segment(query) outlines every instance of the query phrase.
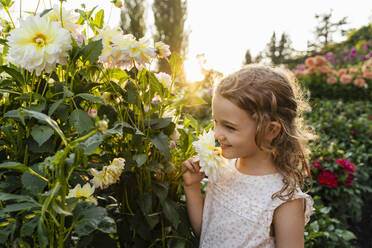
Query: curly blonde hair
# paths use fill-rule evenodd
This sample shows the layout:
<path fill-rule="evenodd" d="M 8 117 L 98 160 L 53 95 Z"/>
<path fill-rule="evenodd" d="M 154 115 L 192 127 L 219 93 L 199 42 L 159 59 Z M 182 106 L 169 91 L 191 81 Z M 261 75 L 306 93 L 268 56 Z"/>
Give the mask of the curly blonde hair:
<path fill-rule="evenodd" d="M 311 109 L 304 95 L 293 74 L 288 70 L 255 64 L 251 64 L 224 78 L 218 83 L 214 92 L 229 100 L 248 113 L 257 124 L 257 129 L 255 135 L 255 141 L 258 148 L 265 151 L 270 152 L 273 161 L 278 171 L 283 177 L 283 181 L 284 185 L 281 190 L 273 194 L 272 198 L 278 197 L 280 199 L 291 199 L 299 186 L 302 190 L 308 185 L 306 193 L 311 189 L 312 183 L 310 172 L 310 166 L 308 161 L 309 149 L 307 145 L 308 141 L 316 138 L 316 136 L 310 128 L 305 125 L 302 116 L 303 112 Z M 281 126 L 280 132 L 269 145 L 264 139 L 271 129 L 269 124 L 273 121 L 278 122 Z M 310 183 L 306 185 L 305 178 L 310 177 Z"/>

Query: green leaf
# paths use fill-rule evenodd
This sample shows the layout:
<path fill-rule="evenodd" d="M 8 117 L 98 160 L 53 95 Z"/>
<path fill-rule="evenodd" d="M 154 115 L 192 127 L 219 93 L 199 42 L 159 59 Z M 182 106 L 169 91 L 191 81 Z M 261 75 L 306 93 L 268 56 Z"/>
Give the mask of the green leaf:
<path fill-rule="evenodd" d="M 67 141 L 62 131 L 59 127 L 56 121 L 55 121 L 49 117 L 49 116 L 42 113 L 29 110 L 25 109 L 20 109 L 19 111 L 22 113 L 26 113 L 28 117 L 33 117 L 48 124 L 58 133 L 65 144 L 67 147 Z"/>
<path fill-rule="evenodd" d="M 95 41 L 90 41 L 87 45 L 82 48 L 81 52 L 84 64 L 87 60 L 90 62 L 90 64 L 94 64 L 98 59 L 98 58 L 100 55 L 103 48 L 102 41 L 103 40 L 97 40 Z"/>
<path fill-rule="evenodd" d="M 152 214 L 148 214 L 150 215 L 145 215 L 145 218 L 150 227 L 151 230 L 158 224 L 160 219 L 158 215 Z"/>
<path fill-rule="evenodd" d="M 80 142 L 79 146 L 81 146 L 84 151 L 84 154 L 88 155 L 95 151 L 102 143 L 104 141 L 103 137 L 101 133 L 97 133 L 93 135 L 86 140 L 82 142 Z"/>
<path fill-rule="evenodd" d="M 37 227 L 39 242 L 42 248 L 47 247 L 49 243 L 48 234 L 48 232 L 45 224 L 42 217 L 41 219 L 40 217 L 38 224 L 38 229 Z"/>
<path fill-rule="evenodd" d="M 136 162 L 138 167 L 140 167 L 145 163 L 147 159 L 147 155 L 145 154 L 137 154 L 133 156 L 133 158 Z"/>
<path fill-rule="evenodd" d="M 40 146 L 46 142 L 54 133 L 54 131 L 51 127 L 47 126 L 35 125 L 32 127 L 31 134 L 31 135 L 33 138 L 39 145 Z"/>
<path fill-rule="evenodd" d="M 79 96 L 85 99 L 86 100 L 97 103 L 103 104 L 104 102 L 102 98 L 92 95 L 88 93 L 82 93 L 78 94 L 75 96 Z"/>
<path fill-rule="evenodd" d="M 178 76 L 182 69 L 182 63 L 183 65 L 182 58 L 176 53 L 172 53 L 169 64 L 172 72 L 172 80 L 173 80 Z"/>
<path fill-rule="evenodd" d="M 17 162 L 9 161 L 7 161 L 0 164 L 0 169 L 11 169 L 23 171 L 27 171 L 28 169 L 29 168 L 25 165 L 21 163 Z"/>
<path fill-rule="evenodd" d="M 0 209 L 0 214 L 2 214 L 10 212 L 14 212 L 24 210 L 29 210 L 36 207 L 39 207 L 39 205 L 35 203 L 31 202 L 23 202 L 19 203 L 11 204 L 5 206 L 4 208 Z"/>
<path fill-rule="evenodd" d="M 163 203 L 167 197 L 168 193 L 168 187 L 165 183 L 161 182 L 154 182 L 152 186 L 153 191 L 159 199 L 160 202 Z"/>
<path fill-rule="evenodd" d="M 166 159 L 170 158 L 170 153 L 168 141 L 168 136 L 167 136 L 162 132 L 155 136 L 156 137 L 151 138 L 151 141 L 154 145 Z"/>
<path fill-rule="evenodd" d="M 21 180 L 24 187 L 28 190 L 35 194 L 37 194 L 42 193 L 44 189 L 47 184 L 47 182 L 39 177 L 35 175 L 28 172 L 25 172 L 22 176 Z M 34 171 L 43 176 L 45 176 L 39 169 L 39 164 L 36 164 L 30 167 L 33 171 Z"/>
<path fill-rule="evenodd" d="M 56 213 L 68 216 L 71 216 L 72 214 L 72 213 L 66 210 L 62 209 L 62 207 L 55 201 L 53 201 L 52 206 L 53 210 L 57 212 Z"/>
<path fill-rule="evenodd" d="M 15 118 L 19 119 L 22 123 L 24 126 L 25 124 L 24 117 L 18 110 L 19 109 L 15 110 L 11 110 L 7 112 L 2 116 L 10 118 Z"/>
<path fill-rule="evenodd" d="M 36 202 L 30 196 L 26 195 L 12 194 L 8 193 L 0 192 L 0 201 L 15 200 L 13 201 L 22 202 Z"/>
<path fill-rule="evenodd" d="M 122 122 L 116 121 L 113 127 L 113 128 L 106 130 L 104 134 L 105 136 L 108 135 L 117 134 L 121 136 L 123 136 L 123 128 L 128 128 L 126 129 L 134 130 L 134 129 L 131 125 L 126 122 Z"/>
<path fill-rule="evenodd" d="M 105 209 L 101 207 L 94 206 L 93 204 L 86 202 L 79 202 L 73 211 L 73 216 L 75 223 L 74 229 L 76 233 L 79 237 L 86 235 L 88 235 L 95 230 L 98 229 L 99 224 L 102 222 L 107 215 L 106 209 Z"/>
<path fill-rule="evenodd" d="M 9 221 L 5 228 L 2 228 L 0 234 L 0 244 L 4 243 L 7 239 L 8 239 L 9 235 L 14 235 L 14 233 L 16 229 L 17 225 L 16 221 L 11 221 L 10 223 Z"/>
<path fill-rule="evenodd" d="M 53 103 L 49 109 L 48 114 L 48 116 L 52 116 L 52 115 L 54 112 L 64 100 L 65 99 L 60 99 L 58 100 L 54 103 Z"/>
<path fill-rule="evenodd" d="M 180 217 L 176 209 L 177 206 L 175 202 L 169 199 L 168 199 L 162 203 L 163 208 L 163 212 L 166 218 L 171 222 L 173 227 L 176 229 L 177 229 L 179 222 Z"/>
<path fill-rule="evenodd" d="M 38 224 L 40 217 L 38 214 L 37 216 L 36 216 L 26 223 L 23 223 L 21 227 L 21 237 L 27 237 L 32 235 L 34 231 Z"/>
<path fill-rule="evenodd" d="M 74 126 L 77 130 L 79 134 L 81 134 L 89 130 L 94 127 L 94 125 L 91 119 L 88 114 L 84 111 L 80 109 L 77 109 L 73 111 L 70 116 L 70 125 Z"/>
<path fill-rule="evenodd" d="M 143 214 L 146 215 L 150 212 L 152 204 L 152 195 L 146 192 L 146 193 L 139 195 L 139 197 L 135 200 L 137 200 L 137 204 L 138 204 Z"/>
<path fill-rule="evenodd" d="M 12 68 L 10 68 L 6 66 L 0 66 L 0 73 L 4 71 L 10 75 L 13 79 L 22 84 L 24 83 L 24 79 L 22 74 L 18 71 Z"/>
<path fill-rule="evenodd" d="M 38 16 L 42 17 L 54 9 L 52 8 L 48 9 L 46 9 Z"/>
<path fill-rule="evenodd" d="M 101 222 L 99 224 L 97 228 L 99 230 L 105 233 L 116 233 L 117 231 L 117 229 L 115 221 L 111 218 L 107 216 L 105 216 Z"/>
<path fill-rule="evenodd" d="M 104 21 L 104 10 L 102 9 L 96 13 L 93 24 L 100 29 L 104 28 L 103 27 Z"/>
<path fill-rule="evenodd" d="M 153 118 L 151 119 L 150 120 L 150 124 L 152 129 L 159 129 L 167 127 L 171 122 L 172 120 L 172 118 Z M 144 122 L 147 123 L 147 121 Z"/>

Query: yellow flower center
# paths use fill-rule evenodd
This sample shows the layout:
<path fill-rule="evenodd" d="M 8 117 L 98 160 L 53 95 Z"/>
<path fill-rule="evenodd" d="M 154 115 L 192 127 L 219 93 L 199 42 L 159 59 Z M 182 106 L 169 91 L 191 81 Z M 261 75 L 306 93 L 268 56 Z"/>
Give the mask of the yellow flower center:
<path fill-rule="evenodd" d="M 46 39 L 45 35 L 41 34 L 37 34 L 33 39 L 33 42 L 37 44 L 36 45 L 39 47 L 42 47 L 46 45 Z"/>

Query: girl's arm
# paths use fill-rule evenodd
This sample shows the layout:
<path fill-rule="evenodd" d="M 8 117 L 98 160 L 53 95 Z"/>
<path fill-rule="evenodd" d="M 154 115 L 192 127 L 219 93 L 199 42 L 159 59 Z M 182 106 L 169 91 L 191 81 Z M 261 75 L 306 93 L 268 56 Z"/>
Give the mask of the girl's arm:
<path fill-rule="evenodd" d="M 276 248 L 304 248 L 304 226 L 305 222 L 304 217 L 304 199 L 297 199 L 290 201 L 286 202 L 281 205 L 275 210 L 273 220 L 274 227 Z"/>
<path fill-rule="evenodd" d="M 184 186 L 184 191 L 186 196 L 187 208 L 190 222 L 196 234 L 200 237 L 202 220 L 203 207 L 204 203 L 201 194 L 200 184 L 201 180 L 205 177 L 204 173 L 200 172 L 199 160 L 196 158 L 192 158 L 183 162 L 182 167 L 184 172 L 183 176 Z"/>
<path fill-rule="evenodd" d="M 189 218 L 189 219 L 194 230 L 197 235 L 200 236 L 201 230 L 202 218 L 203 208 L 204 202 L 201 193 L 200 185 L 195 185 L 197 186 L 184 186 L 184 189 L 186 197 L 187 207 Z"/>

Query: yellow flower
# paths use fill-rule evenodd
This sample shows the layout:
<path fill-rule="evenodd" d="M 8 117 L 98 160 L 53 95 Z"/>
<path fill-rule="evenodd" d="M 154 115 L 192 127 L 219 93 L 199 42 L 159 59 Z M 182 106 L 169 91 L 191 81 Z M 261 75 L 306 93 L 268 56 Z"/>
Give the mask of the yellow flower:
<path fill-rule="evenodd" d="M 158 58 L 163 58 L 167 57 L 172 54 L 171 53 L 169 49 L 169 45 L 167 45 L 164 43 L 160 41 L 161 42 L 156 42 L 155 45 L 156 53 Z"/>
<path fill-rule="evenodd" d="M 124 170 L 125 164 L 125 159 L 123 158 L 115 158 L 109 166 L 104 166 L 102 170 L 98 171 L 92 168 L 90 171 L 93 176 L 92 182 L 96 188 L 99 188 L 104 189 L 111 185 L 116 183 L 119 180 L 123 170 Z"/>
<path fill-rule="evenodd" d="M 57 63 L 66 64 L 66 60 L 68 55 L 68 50 L 71 49 L 71 40 L 69 32 L 61 27 L 60 23 L 56 22 L 51 22 L 38 16 L 29 16 L 27 19 L 19 21 L 21 24 L 19 28 L 14 29 L 10 34 L 8 41 L 9 49 L 9 53 L 7 57 L 7 60 L 12 63 L 20 66 L 31 72 L 35 71 L 38 76 L 44 69 L 49 73 L 55 68 Z"/>
<path fill-rule="evenodd" d="M 74 35 L 78 34 L 82 27 L 82 26 L 75 23 L 79 20 L 79 16 L 73 14 L 72 11 L 68 11 L 64 8 L 62 6 L 62 14 L 63 28 L 67 29 L 69 31 Z M 45 18 L 51 22 L 61 22 L 60 13 L 60 6 L 56 4 L 54 4 L 53 9 L 43 16 L 43 18 Z"/>
<path fill-rule="evenodd" d="M 198 136 L 198 141 L 193 142 L 193 146 L 199 157 L 199 164 L 201 168 L 200 171 L 204 172 L 208 176 L 208 180 L 212 182 L 216 181 L 222 167 L 224 167 L 224 160 L 221 155 L 219 148 L 215 147 L 215 143 L 214 134 L 213 130 L 209 130 L 209 132 L 203 132 L 203 134 Z"/>
<path fill-rule="evenodd" d="M 97 201 L 93 196 L 93 194 L 95 190 L 94 186 L 93 188 L 89 183 L 86 183 L 82 188 L 80 184 L 78 184 L 74 187 L 76 188 L 71 189 L 68 194 L 67 197 L 68 198 L 76 197 L 77 198 L 81 198 L 81 197 L 85 198 L 85 200 L 93 203 L 97 205 Z"/>

